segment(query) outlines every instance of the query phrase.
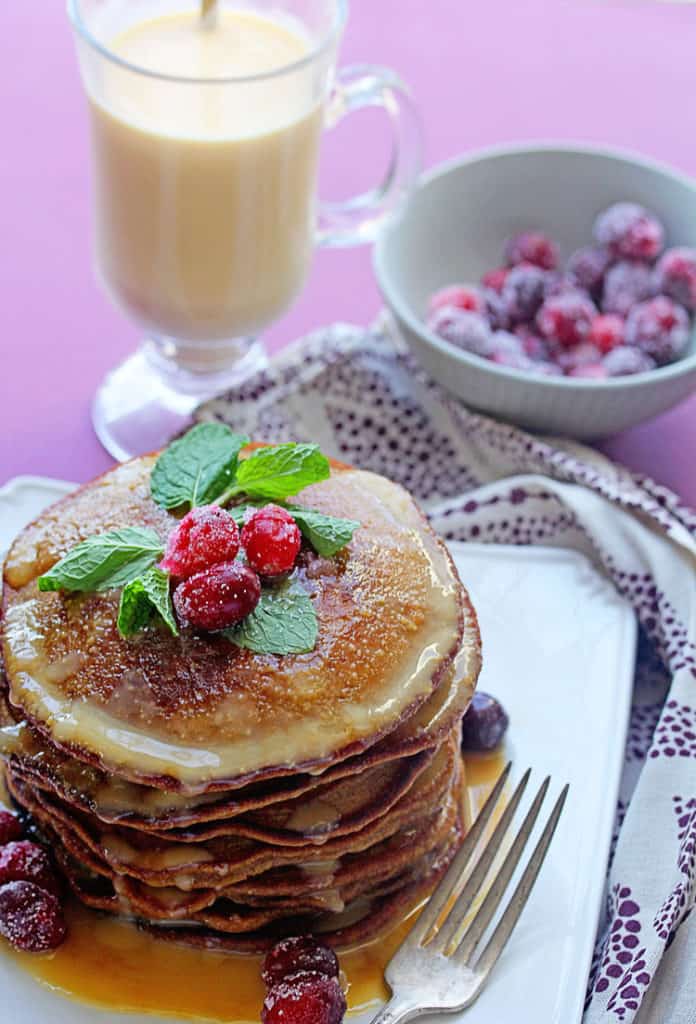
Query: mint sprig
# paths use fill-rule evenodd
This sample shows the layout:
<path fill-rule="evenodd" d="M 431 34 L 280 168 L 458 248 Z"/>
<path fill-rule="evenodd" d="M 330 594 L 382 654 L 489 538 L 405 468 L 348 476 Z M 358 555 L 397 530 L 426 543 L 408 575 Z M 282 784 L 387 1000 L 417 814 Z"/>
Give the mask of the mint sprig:
<path fill-rule="evenodd" d="M 151 476 L 151 492 L 154 502 L 166 509 L 190 508 L 210 503 L 225 491 L 235 476 L 240 451 L 250 441 L 246 436 L 236 434 L 226 425 L 219 423 L 204 423 L 195 426 L 182 437 L 168 446 L 159 457 L 153 468 Z"/>
<path fill-rule="evenodd" d="M 297 494 L 306 487 L 330 477 L 330 463 L 315 444 L 288 443 L 258 449 L 239 463 L 233 483 L 216 501 L 221 505 L 238 495 L 245 494 L 253 498 L 280 501 Z"/>
<path fill-rule="evenodd" d="M 38 578 L 39 591 L 97 592 L 124 586 L 144 572 L 163 555 L 163 545 L 157 533 L 149 528 L 127 527 L 89 537 L 74 547 L 46 573 Z"/>
<path fill-rule="evenodd" d="M 154 566 L 140 576 L 128 583 L 121 593 L 117 624 L 119 632 L 124 638 L 129 638 L 142 630 L 151 623 L 154 617 L 158 616 L 175 636 L 179 634 L 170 593 L 170 575 L 166 572 Z"/>
<path fill-rule="evenodd" d="M 235 645 L 259 654 L 271 654 L 282 655 L 307 653 L 315 648 L 318 632 L 318 621 L 313 604 L 307 593 L 291 580 L 283 584 L 264 591 L 254 611 L 234 628 L 224 631 L 224 635 Z"/>

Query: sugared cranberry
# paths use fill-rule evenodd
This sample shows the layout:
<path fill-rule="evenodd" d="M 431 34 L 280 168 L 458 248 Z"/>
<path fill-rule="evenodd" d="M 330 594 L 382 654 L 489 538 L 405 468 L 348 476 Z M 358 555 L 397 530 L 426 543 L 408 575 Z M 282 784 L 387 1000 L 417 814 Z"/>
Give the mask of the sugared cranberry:
<path fill-rule="evenodd" d="M 274 576 L 290 571 L 293 567 L 301 546 L 301 533 L 291 514 L 286 510 L 276 505 L 270 504 L 260 509 L 249 518 L 242 529 L 241 539 L 250 567 L 263 576 Z"/>
<path fill-rule="evenodd" d="M 513 324 L 528 322 L 533 320 L 545 297 L 546 272 L 535 266 L 524 264 L 512 268 L 509 273 L 502 292 L 502 299 L 508 323 Z"/>
<path fill-rule="evenodd" d="M 509 272 L 510 268 L 506 267 L 499 267 L 487 271 L 482 277 L 481 282 L 484 287 L 498 293 L 501 293 Z"/>
<path fill-rule="evenodd" d="M 310 972 L 305 972 L 290 976 L 270 989 L 264 1002 L 261 1017 L 262 1024 L 341 1024 L 346 1011 L 346 1000 L 337 978 Z"/>
<path fill-rule="evenodd" d="M 17 815 L 7 810 L 0 810 L 0 846 L 3 846 L 14 841 L 21 839 L 23 834 L 23 827 L 21 821 Z"/>
<path fill-rule="evenodd" d="M 546 279 L 544 293 L 544 298 L 548 298 L 569 293 L 580 294 L 586 294 L 569 275 L 559 272 L 551 272 L 546 274 Z"/>
<path fill-rule="evenodd" d="M 499 701 L 487 693 L 476 691 L 462 722 L 462 748 L 466 751 L 489 751 L 494 749 L 501 743 L 509 724 L 509 718 Z"/>
<path fill-rule="evenodd" d="M 486 316 L 488 323 L 493 330 L 507 330 L 511 326 L 508 315 L 507 305 L 504 299 L 503 294 L 491 289 L 485 291 L 486 305 Z"/>
<path fill-rule="evenodd" d="M 557 362 L 564 372 L 570 374 L 582 366 L 600 363 L 602 354 L 597 346 L 589 342 L 584 342 L 559 351 L 557 355 Z"/>
<path fill-rule="evenodd" d="M 48 952 L 59 947 L 66 937 L 66 924 L 61 907 L 56 897 L 50 892 L 29 881 L 14 881 L 0 887 L 0 932 L 16 950 L 25 952 L 38 953 Z"/>
<path fill-rule="evenodd" d="M 636 347 L 622 345 L 609 352 L 603 360 L 603 364 L 609 376 L 620 376 L 648 372 L 656 367 L 655 361 L 648 355 Z"/>
<path fill-rule="evenodd" d="M 662 250 L 664 242 L 664 228 L 655 216 L 638 204 L 627 202 L 620 202 L 611 206 L 597 217 L 593 232 L 596 242 L 607 249 L 613 258 L 639 260 L 650 262 L 654 260 Z"/>
<path fill-rule="evenodd" d="M 601 353 L 605 354 L 624 343 L 624 320 L 619 316 L 612 314 L 605 314 L 596 317 L 592 323 L 589 339 L 591 343 L 597 347 Z"/>
<path fill-rule="evenodd" d="M 474 285 L 460 285 L 456 284 L 442 288 L 433 294 L 429 302 L 429 312 L 433 313 L 442 308 L 451 307 L 467 311 L 481 313 L 485 311 L 485 301 L 481 289 Z"/>
<path fill-rule="evenodd" d="M 587 291 L 596 301 L 600 296 L 605 275 L 611 262 L 611 257 L 606 249 L 595 246 L 586 246 L 575 251 L 569 258 L 567 266 L 567 275 L 580 288 Z"/>
<path fill-rule="evenodd" d="M 251 568 L 238 562 L 226 562 L 197 573 L 180 583 L 173 593 L 173 601 L 177 616 L 182 624 L 206 631 L 216 631 L 230 627 L 249 615 L 259 602 L 261 590 L 259 578 Z"/>
<path fill-rule="evenodd" d="M 281 940 L 268 953 L 263 964 L 262 979 L 269 989 L 289 976 L 302 972 L 311 972 L 328 977 L 338 977 L 339 967 L 337 958 L 333 950 L 317 941 L 312 935 L 301 935 Z"/>
<path fill-rule="evenodd" d="M 654 275 L 655 292 L 669 296 L 692 313 L 696 311 L 696 249 L 678 247 L 669 249 L 662 255 L 655 268 Z"/>
<path fill-rule="evenodd" d="M 518 325 L 514 331 L 515 335 L 519 338 L 522 343 L 524 353 L 533 360 L 537 361 L 548 360 L 550 355 L 549 347 L 546 342 L 542 339 L 527 325 Z"/>
<path fill-rule="evenodd" d="M 544 376 L 562 376 L 563 372 L 558 364 L 549 360 L 539 360 L 537 361 L 533 361 L 530 367 L 531 372 Z"/>
<path fill-rule="evenodd" d="M 548 298 L 541 307 L 537 315 L 536 323 L 542 337 L 552 342 L 556 342 L 562 346 L 571 346 L 583 342 L 589 335 L 592 323 L 597 311 L 592 301 L 580 292 L 574 293 L 569 292 L 554 297 Z"/>
<path fill-rule="evenodd" d="M 653 358 L 658 365 L 663 365 L 673 361 L 680 356 L 688 344 L 690 336 L 690 321 L 685 309 L 666 296 L 659 296 L 633 307 L 626 323 L 626 340 L 629 345 L 634 345 Z"/>
<path fill-rule="evenodd" d="M 436 334 L 457 347 L 476 355 L 485 356 L 490 352 L 491 334 L 489 326 L 485 319 L 479 314 L 458 310 L 450 306 L 437 311 L 430 320 L 428 326 Z"/>
<path fill-rule="evenodd" d="M 161 566 L 177 578 L 184 579 L 213 565 L 234 560 L 240 548 L 239 529 L 229 513 L 215 504 L 193 508 L 170 534 Z"/>
<path fill-rule="evenodd" d="M 509 266 L 513 266 L 523 263 L 529 263 L 545 270 L 554 270 L 558 263 L 559 255 L 558 246 L 547 236 L 540 232 L 529 231 L 520 234 L 508 240 L 505 246 L 504 255 Z"/>
<path fill-rule="evenodd" d="M 57 895 L 61 890 L 46 850 L 37 844 L 27 840 L 12 841 L 0 849 L 0 885 L 15 881 L 29 881 Z"/>
<path fill-rule="evenodd" d="M 604 379 L 608 376 L 608 372 L 602 363 L 588 363 L 577 366 L 568 372 L 568 376 L 576 378 Z"/>
<path fill-rule="evenodd" d="M 605 277 L 602 301 L 602 312 L 626 317 L 634 305 L 654 295 L 652 272 L 646 264 L 635 261 L 624 260 L 617 263 L 609 269 Z"/>

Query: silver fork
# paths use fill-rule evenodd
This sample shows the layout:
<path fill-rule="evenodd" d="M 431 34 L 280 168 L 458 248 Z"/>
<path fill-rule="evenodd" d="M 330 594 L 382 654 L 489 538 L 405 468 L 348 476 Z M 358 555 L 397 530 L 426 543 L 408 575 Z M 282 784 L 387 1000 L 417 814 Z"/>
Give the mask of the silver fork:
<path fill-rule="evenodd" d="M 568 790 L 566 785 L 557 800 L 531 856 L 490 938 L 478 956 L 476 951 L 503 898 L 537 820 L 550 783 L 550 776 L 542 783 L 483 900 L 469 919 L 471 909 L 496 858 L 501 852 L 512 821 L 528 784 L 531 769 L 527 770 L 503 809 L 492 833 L 473 866 L 464 886 L 455 898 L 467 869 L 502 793 L 511 768 L 509 763 L 501 774 L 446 874 L 433 893 L 412 929 L 386 968 L 385 976 L 392 993 L 390 1000 L 371 1024 L 396 1024 L 422 1015 L 462 1011 L 476 1000 L 503 950 L 526 904 L 545 858 L 564 806 Z"/>

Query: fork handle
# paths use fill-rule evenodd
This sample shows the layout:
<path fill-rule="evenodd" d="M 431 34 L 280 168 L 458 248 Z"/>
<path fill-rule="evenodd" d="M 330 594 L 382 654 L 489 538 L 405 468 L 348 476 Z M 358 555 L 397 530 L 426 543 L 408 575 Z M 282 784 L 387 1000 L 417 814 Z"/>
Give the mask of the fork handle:
<path fill-rule="evenodd" d="M 401 1024 L 419 1015 L 422 1011 L 419 1007 L 412 1002 L 398 996 L 394 995 L 378 1014 L 372 1019 L 371 1024 Z"/>

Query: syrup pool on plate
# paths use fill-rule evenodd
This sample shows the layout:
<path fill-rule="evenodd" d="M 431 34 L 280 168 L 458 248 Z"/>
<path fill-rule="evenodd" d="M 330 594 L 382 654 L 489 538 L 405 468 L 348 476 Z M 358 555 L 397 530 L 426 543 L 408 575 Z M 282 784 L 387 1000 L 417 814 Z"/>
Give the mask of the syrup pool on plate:
<path fill-rule="evenodd" d="M 132 1011 L 240 1024 L 259 1021 L 265 990 L 260 974 L 261 958 L 208 952 L 164 942 L 130 924 L 107 915 L 102 915 L 71 902 L 66 909 L 69 931 L 67 942 L 54 954 L 41 956 L 11 952 L 7 946 L 2 950 L 39 982 L 64 995 L 113 1011 Z M 380 939 L 340 955 L 340 966 L 347 981 L 349 1014 L 376 1008 L 389 994 L 384 979 L 384 969 L 410 928 L 410 919 L 404 920 Z M 468 822 L 476 816 L 502 769 L 503 757 L 498 751 L 491 755 L 472 755 L 465 758 L 467 784 L 463 796 Z"/>

